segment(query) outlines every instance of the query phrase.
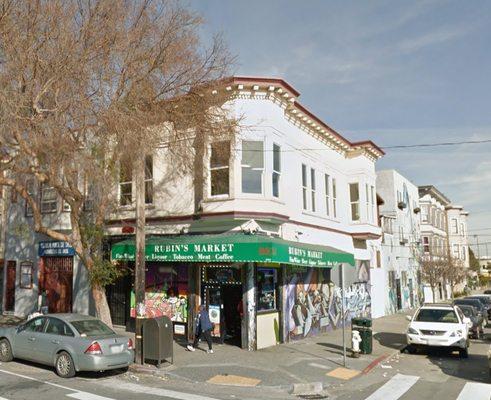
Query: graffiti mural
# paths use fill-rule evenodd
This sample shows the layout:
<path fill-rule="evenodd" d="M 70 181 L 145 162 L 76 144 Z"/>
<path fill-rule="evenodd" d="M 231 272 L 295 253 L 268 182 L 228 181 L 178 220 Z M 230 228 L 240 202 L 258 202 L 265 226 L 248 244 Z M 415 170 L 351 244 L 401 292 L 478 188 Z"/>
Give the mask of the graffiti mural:
<path fill-rule="evenodd" d="M 178 322 L 187 322 L 187 317 L 188 302 L 187 293 L 188 288 L 187 285 L 187 267 L 182 265 L 165 265 L 148 263 L 146 275 L 146 295 L 145 299 L 146 313 L 147 318 L 167 316 L 173 321 Z M 135 317 L 136 313 L 135 308 L 135 300 L 134 291 L 131 294 L 131 316 Z"/>
<path fill-rule="evenodd" d="M 364 262 L 357 262 L 355 278 L 347 281 L 345 291 L 345 312 L 342 316 L 342 290 L 331 281 L 331 269 L 291 267 L 287 270 L 287 279 L 286 298 L 287 303 L 285 321 L 291 339 L 299 339 L 317 334 L 340 327 L 343 319 L 348 322 L 354 317 L 362 316 L 371 317 L 371 302 L 369 286 L 369 261 Z"/>

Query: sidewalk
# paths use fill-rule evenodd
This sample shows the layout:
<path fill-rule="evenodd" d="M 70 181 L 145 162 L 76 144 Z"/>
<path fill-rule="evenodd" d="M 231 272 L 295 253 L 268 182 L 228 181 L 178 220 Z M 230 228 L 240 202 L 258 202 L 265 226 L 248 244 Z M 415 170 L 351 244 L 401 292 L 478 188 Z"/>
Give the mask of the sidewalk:
<path fill-rule="evenodd" d="M 252 352 L 245 351 L 237 347 L 226 345 L 214 345 L 214 354 L 206 354 L 206 344 L 201 343 L 196 352 L 190 352 L 185 349 L 185 343 L 174 343 L 174 365 L 164 364 L 160 369 L 150 366 L 139 367 L 135 365 L 131 370 L 138 372 L 150 373 L 170 379 L 176 379 L 196 383 L 202 382 L 240 386 L 274 387 L 281 389 L 291 389 L 293 384 L 304 384 L 320 382 L 324 385 L 342 382 L 368 372 L 378 364 L 404 347 L 407 322 L 403 313 L 375 319 L 373 325 L 373 353 L 369 355 L 362 355 L 357 359 L 352 359 L 348 350 L 345 370 L 343 364 L 342 330 L 338 330 L 316 337 Z M 346 328 L 346 348 L 351 348 L 350 327 Z"/>

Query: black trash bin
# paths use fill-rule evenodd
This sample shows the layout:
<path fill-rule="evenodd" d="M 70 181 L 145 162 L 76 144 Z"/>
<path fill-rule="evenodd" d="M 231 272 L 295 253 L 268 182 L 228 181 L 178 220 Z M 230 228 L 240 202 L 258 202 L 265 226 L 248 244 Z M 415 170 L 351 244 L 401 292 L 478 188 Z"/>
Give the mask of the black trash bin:
<path fill-rule="evenodd" d="M 351 322 L 353 332 L 355 330 L 359 332 L 361 338 L 360 349 L 361 354 L 372 354 L 373 345 L 372 324 L 372 320 L 369 318 L 353 318 Z"/>
<path fill-rule="evenodd" d="M 144 320 L 142 329 L 143 361 L 145 362 L 154 363 L 160 368 L 161 363 L 170 360 L 173 364 L 173 324 L 169 317 L 163 316 L 164 317 L 152 318 Z"/>

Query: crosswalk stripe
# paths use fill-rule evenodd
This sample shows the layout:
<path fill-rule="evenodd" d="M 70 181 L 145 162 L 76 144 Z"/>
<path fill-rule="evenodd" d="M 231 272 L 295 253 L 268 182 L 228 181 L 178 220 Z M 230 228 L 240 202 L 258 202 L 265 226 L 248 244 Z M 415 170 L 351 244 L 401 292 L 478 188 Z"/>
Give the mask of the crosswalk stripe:
<path fill-rule="evenodd" d="M 405 393 L 418 381 L 419 377 L 415 376 L 397 374 L 390 379 L 390 380 L 369 396 L 366 400 L 397 400 Z"/>
<path fill-rule="evenodd" d="M 467 382 L 456 400 L 470 400 L 468 399 L 477 400 L 490 400 L 491 396 L 491 384 L 480 383 L 474 382 Z"/>
<path fill-rule="evenodd" d="M 77 393 L 67 394 L 66 397 L 69 397 L 80 400 L 113 400 L 113 399 L 106 397 L 101 396 L 86 392 L 75 392 Z"/>

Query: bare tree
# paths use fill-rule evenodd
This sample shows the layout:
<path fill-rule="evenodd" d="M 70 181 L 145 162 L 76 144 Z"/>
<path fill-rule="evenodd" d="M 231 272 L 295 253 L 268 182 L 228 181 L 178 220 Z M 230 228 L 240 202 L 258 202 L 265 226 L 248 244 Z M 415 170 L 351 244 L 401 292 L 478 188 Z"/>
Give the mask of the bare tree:
<path fill-rule="evenodd" d="M 443 279 L 450 287 L 451 293 L 451 298 L 454 299 L 454 290 L 455 286 L 465 281 L 469 274 L 468 270 L 464 266 L 462 261 L 451 257 L 446 258 L 442 273 Z"/>
<path fill-rule="evenodd" d="M 0 144 L 1 152 L 0 185 L 8 186 L 24 200 L 32 216 L 32 228 L 37 232 L 71 244 L 89 272 L 97 316 L 110 324 L 110 316 L 104 289 L 119 273 L 111 263 L 104 260 L 101 248 L 106 218 L 117 206 L 116 189 L 121 167 L 132 170 L 137 154 L 149 152 L 164 141 L 176 166 L 185 168 L 191 164 L 189 154 L 196 152 L 196 143 L 202 147 L 210 137 L 231 131 L 234 124 L 219 108 L 227 100 L 213 89 L 228 72 L 232 60 L 220 37 L 215 37 L 206 49 L 198 34 L 202 21 L 200 17 L 171 0 L 0 0 Z M 69 212 L 69 230 L 54 229 L 44 215 L 37 197 L 39 191 L 52 191 L 61 199 Z"/>
<path fill-rule="evenodd" d="M 445 262 L 443 258 L 429 255 L 424 255 L 420 262 L 421 274 L 423 282 L 429 285 L 432 291 L 433 301 L 435 303 L 435 295 L 438 285 L 442 283 L 443 276 L 443 272 L 445 268 Z"/>

